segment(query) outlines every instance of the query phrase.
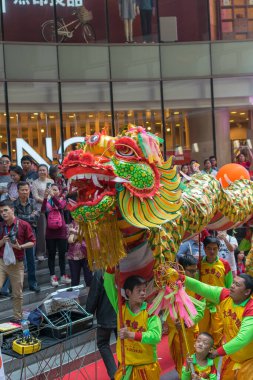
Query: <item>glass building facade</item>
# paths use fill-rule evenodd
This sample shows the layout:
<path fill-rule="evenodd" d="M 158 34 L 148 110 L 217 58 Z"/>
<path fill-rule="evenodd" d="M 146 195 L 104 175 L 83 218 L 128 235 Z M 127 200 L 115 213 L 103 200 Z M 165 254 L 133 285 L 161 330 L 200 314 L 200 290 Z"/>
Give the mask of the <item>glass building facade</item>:
<path fill-rule="evenodd" d="M 163 149 L 165 157 L 174 154 L 178 163 L 188 162 L 192 159 L 198 160 L 202 166 L 203 160 L 213 154 L 217 155 L 219 166 L 231 160 L 236 149 L 250 147 L 253 130 L 253 0 L 150 0 L 150 12 L 143 12 L 141 0 L 134 1 L 131 15 L 124 15 L 124 0 L 1 0 L 0 87 L 0 150 L 2 154 L 10 153 L 13 161 L 19 162 L 23 154 L 31 154 L 36 161 L 49 163 L 60 161 L 63 155 L 83 140 L 83 136 L 97 132 L 106 127 L 111 134 L 116 134 L 129 124 L 141 125 L 151 132 L 156 133 L 164 139 Z"/>

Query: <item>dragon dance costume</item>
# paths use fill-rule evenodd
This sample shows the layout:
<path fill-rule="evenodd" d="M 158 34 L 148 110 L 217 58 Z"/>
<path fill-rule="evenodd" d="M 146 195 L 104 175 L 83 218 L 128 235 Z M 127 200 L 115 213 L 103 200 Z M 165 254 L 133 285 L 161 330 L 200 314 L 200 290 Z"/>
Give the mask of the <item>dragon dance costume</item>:
<path fill-rule="evenodd" d="M 230 292 L 229 289 L 207 285 L 191 278 L 186 277 L 185 286 L 193 291 L 209 300 L 220 307 L 220 312 L 223 319 L 223 332 L 226 343 L 218 348 L 217 351 L 220 356 L 224 356 L 222 364 L 221 377 L 222 380 L 230 380 L 234 379 L 239 380 L 244 380 L 247 376 L 247 380 L 253 380 L 253 298 L 252 296 L 240 304 L 235 304 L 230 296 Z"/>
<path fill-rule="evenodd" d="M 205 366 L 200 366 L 197 362 L 196 355 L 194 354 L 190 356 L 192 357 L 192 362 L 194 369 L 195 373 L 199 376 L 201 380 L 207 379 L 212 380 L 217 380 L 217 371 L 213 360 L 208 358 L 207 361 L 207 365 Z M 182 375 L 181 380 L 190 380 L 192 379 L 191 375 L 191 371 L 186 369 L 186 363 L 185 363 L 182 369 Z"/>
<path fill-rule="evenodd" d="M 160 342 L 162 330 L 160 318 L 157 316 L 148 316 L 147 303 L 143 302 L 140 312 L 136 314 L 131 311 L 127 301 L 123 306 L 122 312 L 123 316 L 124 324 L 130 332 L 135 332 L 135 339 L 124 339 L 125 355 L 126 373 L 124 376 L 121 364 L 115 375 L 115 380 L 160 380 L 160 366 L 157 360 L 157 354 L 156 345 Z M 118 310 L 118 295 L 115 286 L 115 279 L 113 274 L 105 273 L 104 280 L 104 286 L 109 299 L 118 316 L 118 331 L 120 328 Z M 118 361 L 122 364 L 120 339 L 118 336 L 116 348 Z"/>
<path fill-rule="evenodd" d="M 207 262 L 206 257 L 204 257 L 201 262 L 200 274 L 202 282 L 213 286 L 217 286 L 229 288 L 233 281 L 233 277 L 231 269 L 229 264 L 227 261 L 217 257 L 217 259 L 212 263 Z M 211 303 L 207 303 L 207 307 L 205 311 L 204 317 L 199 323 L 199 332 L 209 332 L 213 336 L 214 340 L 214 346 L 217 347 L 221 344 L 223 333 L 223 328 L 222 317 L 219 312 L 219 306 L 215 307 Z"/>
<path fill-rule="evenodd" d="M 184 359 L 187 355 L 187 351 L 185 341 L 183 337 L 181 332 L 176 327 L 175 323 L 170 316 L 167 318 L 168 330 L 168 341 L 169 345 L 170 353 L 175 365 L 176 371 L 177 369 L 178 374 L 181 374 L 183 365 L 184 363 Z M 202 319 L 204 314 L 205 305 L 202 303 L 203 307 L 198 307 L 195 303 L 195 306 L 198 312 L 197 316 L 194 319 L 195 325 L 186 329 L 186 333 L 189 350 L 189 354 L 192 355 L 194 352 L 194 344 L 197 337 L 199 333 L 198 321 Z M 186 292 L 190 297 L 195 298 L 199 300 L 198 295 L 191 291 L 187 289 Z"/>

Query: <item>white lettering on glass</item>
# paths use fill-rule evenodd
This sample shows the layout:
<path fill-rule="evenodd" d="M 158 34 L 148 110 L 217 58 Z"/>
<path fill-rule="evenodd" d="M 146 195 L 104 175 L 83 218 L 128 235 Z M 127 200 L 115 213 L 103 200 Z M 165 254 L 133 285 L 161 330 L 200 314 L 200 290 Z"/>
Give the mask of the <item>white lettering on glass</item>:
<path fill-rule="evenodd" d="M 49 6 L 53 7 L 54 5 L 54 0 L 12 0 L 13 5 L 20 6 L 32 5 L 37 6 Z M 55 0 L 55 4 L 60 6 L 63 7 L 79 7 L 83 6 L 84 2 L 84 0 Z M 11 1 L 11 0 L 2 0 L 2 12 L 6 14 L 6 7 L 7 1 Z"/>
<path fill-rule="evenodd" d="M 28 155 L 32 156 L 35 161 L 39 164 L 44 164 L 48 166 L 49 168 L 49 164 L 45 161 L 43 157 L 36 152 L 33 147 L 30 146 L 25 140 L 21 138 L 17 138 L 16 141 L 16 148 L 17 164 L 21 166 L 21 161 L 22 157 L 25 151 Z M 76 136 L 68 139 L 64 141 L 63 145 L 64 151 L 71 145 L 73 144 L 82 143 L 84 142 L 85 138 L 80 136 Z M 53 148 L 52 139 L 53 138 L 50 137 L 46 138 L 46 157 L 50 160 L 48 161 L 53 161 Z M 58 150 L 58 153 L 61 157 L 62 153 L 62 150 L 61 145 Z M 58 162 L 61 162 L 60 158 Z"/>
<path fill-rule="evenodd" d="M 17 138 L 16 141 L 16 147 L 17 163 L 20 167 L 21 165 L 21 159 L 24 154 L 23 151 L 25 151 L 28 155 L 32 156 L 35 161 L 40 164 L 44 164 L 48 166 L 49 166 L 47 162 L 23 139 L 21 138 Z"/>

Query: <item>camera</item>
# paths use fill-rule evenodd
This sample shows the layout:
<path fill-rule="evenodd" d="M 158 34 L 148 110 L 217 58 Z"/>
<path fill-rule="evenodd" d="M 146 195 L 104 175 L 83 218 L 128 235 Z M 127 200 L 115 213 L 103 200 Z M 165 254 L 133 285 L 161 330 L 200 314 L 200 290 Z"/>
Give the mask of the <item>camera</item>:
<path fill-rule="evenodd" d="M 15 244 L 16 242 L 16 232 L 12 231 L 8 234 L 9 239 L 11 244 Z"/>

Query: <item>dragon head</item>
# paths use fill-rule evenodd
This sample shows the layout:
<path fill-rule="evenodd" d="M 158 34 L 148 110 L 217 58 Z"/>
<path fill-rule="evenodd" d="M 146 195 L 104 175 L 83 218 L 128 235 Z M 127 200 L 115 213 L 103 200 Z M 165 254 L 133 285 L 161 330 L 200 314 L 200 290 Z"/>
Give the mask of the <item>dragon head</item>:
<path fill-rule="evenodd" d="M 86 137 L 82 149 L 76 150 L 69 153 L 62 163 L 61 171 L 68 180 L 69 192 L 78 192 L 77 202 L 70 201 L 70 210 L 75 220 L 82 223 L 93 221 L 100 221 L 117 210 L 121 213 L 124 219 L 132 225 L 141 228 L 149 228 L 156 227 L 168 221 L 177 217 L 181 206 L 181 192 L 179 188 L 180 180 L 176 172 L 176 168 L 172 167 L 172 158 L 164 163 L 160 149 L 161 138 L 147 132 L 144 128 L 130 126 L 122 134 L 116 137 L 107 136 L 105 131 Z"/>

